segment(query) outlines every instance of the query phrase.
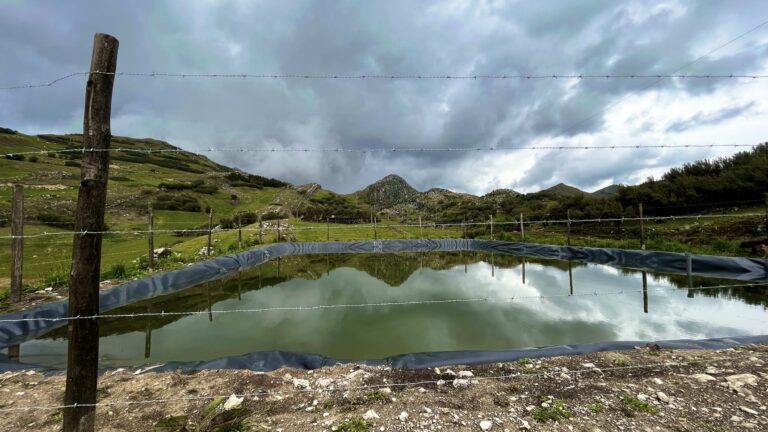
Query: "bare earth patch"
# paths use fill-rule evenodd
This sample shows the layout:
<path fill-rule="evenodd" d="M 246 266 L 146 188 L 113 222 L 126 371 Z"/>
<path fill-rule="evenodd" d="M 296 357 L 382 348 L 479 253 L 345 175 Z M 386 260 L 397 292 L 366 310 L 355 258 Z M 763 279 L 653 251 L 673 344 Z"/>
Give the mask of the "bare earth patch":
<path fill-rule="evenodd" d="M 660 350 L 654 347 L 619 352 L 535 359 L 500 364 L 443 367 L 436 369 L 408 370 L 352 365 L 327 367 L 313 371 L 286 369 L 265 373 L 237 370 L 210 370 L 187 374 L 141 370 L 113 370 L 99 378 L 98 430 L 104 431 L 152 431 L 158 421 L 175 424 L 167 418 L 178 415 L 187 429 L 176 426 L 156 430 L 215 430 L 215 423 L 235 418 L 236 426 L 222 430 L 285 431 L 483 431 L 615 431 L 703 431 L 768 430 L 768 369 L 768 345 L 750 345 L 728 350 Z M 0 430 L 60 431 L 61 410 L 11 410 L 26 407 L 47 407 L 61 405 L 64 387 L 63 375 L 46 376 L 33 371 L 0 374 Z"/>

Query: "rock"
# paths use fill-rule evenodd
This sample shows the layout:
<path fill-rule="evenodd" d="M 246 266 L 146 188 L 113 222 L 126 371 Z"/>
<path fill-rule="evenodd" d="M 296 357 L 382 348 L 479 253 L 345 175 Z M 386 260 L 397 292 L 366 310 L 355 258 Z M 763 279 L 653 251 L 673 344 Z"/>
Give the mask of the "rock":
<path fill-rule="evenodd" d="M 492 426 L 493 426 L 492 422 L 488 420 L 484 420 L 479 423 L 479 425 L 481 430 L 483 431 L 487 431 L 491 430 Z"/>
<path fill-rule="evenodd" d="M 561 373 L 560 376 L 560 378 L 570 380 L 571 378 L 571 376 L 565 373 Z"/>
<path fill-rule="evenodd" d="M 172 250 L 170 248 L 164 247 L 160 247 L 162 248 L 154 249 L 153 254 L 155 258 L 164 258 L 169 256 L 172 254 Z"/>
<path fill-rule="evenodd" d="M 580 365 L 584 368 L 596 368 L 596 366 L 592 363 L 583 363 Z"/>
<path fill-rule="evenodd" d="M 292 381 L 294 386 L 297 388 L 302 389 L 310 389 L 310 384 L 308 380 L 304 379 L 302 379 L 294 378 Z"/>
<path fill-rule="evenodd" d="M 641 400 L 642 401 L 647 401 L 649 397 L 646 395 L 642 393 L 640 393 L 639 395 L 638 393 L 637 399 Z"/>
<path fill-rule="evenodd" d="M 530 425 L 529 424 L 526 420 L 522 419 L 519 419 L 521 423 L 520 429 L 524 430 L 528 430 L 530 429 Z"/>
<path fill-rule="evenodd" d="M 224 402 L 223 407 L 223 411 L 227 411 L 235 409 L 240 408 L 241 405 L 244 399 L 243 397 L 238 397 L 234 394 L 233 394 L 229 396 L 229 398 Z"/>
<path fill-rule="evenodd" d="M 467 387 L 470 385 L 470 381 L 467 379 L 458 379 L 458 378 L 453 380 L 453 386 L 456 388 L 463 387 Z"/>
<path fill-rule="evenodd" d="M 324 388 L 329 386 L 329 385 L 333 383 L 333 380 L 330 378 L 320 378 L 316 380 L 316 385 L 317 385 Z"/>
<path fill-rule="evenodd" d="M 656 395 L 659 400 L 665 403 L 669 403 L 670 402 L 670 398 L 663 392 L 657 392 L 657 394 Z"/>
<path fill-rule="evenodd" d="M 458 372 L 458 374 L 459 377 L 464 378 L 474 377 L 474 374 L 470 371 L 462 371 Z"/>
<path fill-rule="evenodd" d="M 731 422 L 735 422 L 735 423 L 739 422 L 743 420 L 742 418 L 734 415 L 730 419 Z"/>
<path fill-rule="evenodd" d="M 701 374 L 696 374 L 689 376 L 692 378 L 696 380 L 701 383 L 710 381 L 714 381 L 717 379 L 710 375 L 699 373 Z"/>
<path fill-rule="evenodd" d="M 750 422 L 749 422 L 746 421 L 740 424 L 739 425 L 739 426 L 747 429 L 753 429 L 757 427 L 757 424 Z"/>
<path fill-rule="evenodd" d="M 406 411 L 402 411 L 399 415 L 398 417 L 401 422 L 406 422 L 409 417 L 409 415 Z"/>
<path fill-rule="evenodd" d="M 385 387 L 380 389 L 381 392 L 386 395 L 391 394 L 392 392 L 391 388 L 387 387 Z"/>
<path fill-rule="evenodd" d="M 363 419 L 369 421 L 379 419 L 380 417 L 376 412 L 376 411 L 372 409 L 370 410 L 369 410 L 363 414 Z"/>
<path fill-rule="evenodd" d="M 658 385 L 662 385 L 663 383 L 663 381 L 661 379 L 657 378 L 653 378 L 653 380 L 652 380 L 654 384 Z"/>
<path fill-rule="evenodd" d="M 437 386 L 441 386 L 445 385 L 445 381 L 441 379 L 440 381 L 439 379 L 436 383 Z"/>
<path fill-rule="evenodd" d="M 725 378 L 728 384 L 733 390 L 738 391 L 742 386 L 747 385 L 755 385 L 758 379 L 755 375 L 749 374 L 739 374 L 735 375 L 732 375 Z"/>
<path fill-rule="evenodd" d="M 756 415 L 758 415 L 758 412 L 750 408 L 744 406 L 740 406 L 739 408 L 740 410 L 749 414 Z"/>

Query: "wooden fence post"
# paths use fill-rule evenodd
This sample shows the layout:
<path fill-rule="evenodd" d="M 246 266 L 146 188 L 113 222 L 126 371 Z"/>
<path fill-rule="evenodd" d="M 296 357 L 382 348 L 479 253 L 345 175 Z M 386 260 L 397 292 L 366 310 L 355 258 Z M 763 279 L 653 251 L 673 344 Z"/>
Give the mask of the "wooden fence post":
<path fill-rule="evenodd" d="M 568 209 L 567 212 L 567 245 L 570 246 L 571 244 L 571 224 L 570 209 Z"/>
<path fill-rule="evenodd" d="M 72 265 L 69 282 L 68 317 L 98 316 L 99 311 L 99 286 L 100 264 L 109 164 L 111 100 L 115 74 L 119 40 L 109 35 L 98 33 L 94 37 L 92 59 L 86 89 L 83 130 L 83 154 L 80 183 L 74 225 L 75 234 L 73 241 Z M 74 432 L 93 431 L 95 427 L 95 413 L 99 344 L 99 319 L 73 319 L 68 322 L 68 347 L 66 385 L 64 400 L 63 432 Z"/>
<path fill-rule="evenodd" d="M 489 219 L 490 221 L 490 239 L 493 240 L 494 240 L 493 229 L 493 215 L 490 215 Z"/>
<path fill-rule="evenodd" d="M 20 184 L 13 184 L 13 190 L 11 216 L 12 217 L 11 228 L 11 274 L 10 301 L 13 303 L 21 301 L 22 287 L 23 253 L 23 186 Z"/>
<path fill-rule="evenodd" d="M 420 238 L 422 239 L 424 238 L 423 234 L 423 230 L 422 219 L 421 215 L 419 215 L 419 222 L 420 234 Z"/>
<path fill-rule="evenodd" d="M 278 244 L 281 240 L 280 227 L 280 218 L 278 217 L 276 225 L 276 235 L 277 233 L 276 241 Z"/>
<path fill-rule="evenodd" d="M 520 223 L 521 239 L 524 243 L 525 239 L 524 222 L 523 216 L 523 213 L 521 213 L 520 216 Z"/>
<path fill-rule="evenodd" d="M 154 250 L 153 227 L 153 211 L 152 206 L 150 203 L 148 206 L 148 267 L 150 271 L 154 269 Z"/>
<path fill-rule="evenodd" d="M 238 213 L 237 221 L 238 225 L 238 250 L 242 250 L 242 214 Z"/>
<path fill-rule="evenodd" d="M 209 211 L 208 225 L 207 242 L 207 256 L 211 256 L 212 254 L 212 231 L 213 227 L 212 224 L 213 212 L 213 208 L 210 208 Z"/>
<path fill-rule="evenodd" d="M 644 227 L 643 208 L 643 204 L 641 203 L 639 204 L 638 205 L 639 212 L 640 226 L 640 246 L 641 250 L 645 250 L 645 234 Z"/>
<path fill-rule="evenodd" d="M 646 271 L 642 271 L 642 280 L 643 302 L 643 307 L 644 313 L 648 313 L 648 294 L 647 279 L 647 275 Z"/>
<path fill-rule="evenodd" d="M 327 241 L 330 241 L 330 228 L 329 219 L 330 218 L 326 217 L 327 236 Z"/>
<path fill-rule="evenodd" d="M 262 240 L 263 232 L 263 227 L 262 218 L 260 214 L 258 218 L 259 226 L 258 236 L 259 238 L 259 242 L 260 246 L 263 242 Z"/>

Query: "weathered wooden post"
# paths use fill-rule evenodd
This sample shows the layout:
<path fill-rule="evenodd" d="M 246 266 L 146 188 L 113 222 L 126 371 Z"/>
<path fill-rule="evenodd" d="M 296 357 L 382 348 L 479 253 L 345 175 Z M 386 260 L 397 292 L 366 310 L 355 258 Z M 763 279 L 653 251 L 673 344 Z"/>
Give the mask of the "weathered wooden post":
<path fill-rule="evenodd" d="M 238 298 L 239 302 L 241 300 L 242 284 L 242 270 L 239 270 L 237 276 L 237 288 Z"/>
<path fill-rule="evenodd" d="M 238 213 L 237 217 L 238 231 L 238 250 L 242 250 L 242 214 Z"/>
<path fill-rule="evenodd" d="M 693 288 L 692 271 L 692 256 L 686 252 L 685 256 L 686 260 L 686 264 L 687 284 L 689 289 L 687 295 L 688 298 L 694 298 L 694 291 L 690 288 Z"/>
<path fill-rule="evenodd" d="M 422 239 L 424 238 L 423 233 L 422 218 L 420 214 L 419 217 L 419 222 L 420 234 L 420 238 Z"/>
<path fill-rule="evenodd" d="M 494 240 L 493 227 L 493 215 L 490 215 L 489 219 L 490 223 L 490 239 L 493 240 Z"/>
<path fill-rule="evenodd" d="M 465 216 L 462 220 L 461 229 L 462 227 L 462 238 L 466 239 L 467 238 L 466 233 L 466 219 Z"/>
<path fill-rule="evenodd" d="M 643 204 L 641 203 L 639 204 L 638 205 L 639 214 L 640 226 L 640 246 L 641 250 L 645 250 L 646 247 L 645 242 L 644 222 L 643 211 Z"/>
<path fill-rule="evenodd" d="M 262 238 L 263 236 L 263 227 L 262 218 L 260 214 L 258 218 L 259 226 L 258 235 L 259 239 L 259 243 L 260 245 L 263 244 Z"/>
<path fill-rule="evenodd" d="M 281 241 L 280 224 L 281 219 L 278 216 L 276 223 L 276 242 L 278 243 Z"/>
<path fill-rule="evenodd" d="M 330 226 L 329 219 L 327 216 L 326 218 L 327 238 L 327 239 L 325 240 L 330 241 Z"/>
<path fill-rule="evenodd" d="M 154 269 L 154 250 L 153 227 L 153 211 L 151 203 L 148 206 L 148 267 L 150 271 Z"/>
<path fill-rule="evenodd" d="M 86 88 L 83 131 L 83 158 L 74 227 L 76 234 L 73 239 L 72 265 L 69 282 L 68 322 L 68 347 L 66 385 L 64 400 L 63 432 L 74 432 L 93 431 L 95 427 L 95 413 L 99 343 L 98 319 L 82 319 L 77 317 L 99 316 L 99 284 L 100 266 L 109 163 L 111 101 L 117 60 L 118 40 L 110 35 L 98 33 L 94 37 L 92 59 Z"/>
<path fill-rule="evenodd" d="M 147 317 L 146 315 L 145 334 L 145 341 L 144 358 L 147 359 L 151 356 L 151 337 L 152 333 L 151 322 L 151 304 L 149 304 L 146 309 Z"/>
<path fill-rule="evenodd" d="M 520 223 L 521 239 L 524 243 L 525 239 L 524 222 L 524 220 L 523 213 L 521 213 L 520 216 Z"/>
<path fill-rule="evenodd" d="M 12 238 L 11 243 L 11 274 L 10 301 L 13 303 L 21 301 L 22 287 L 23 253 L 23 185 L 14 183 L 13 188 L 11 216 L 11 234 Z"/>
<path fill-rule="evenodd" d="M 213 217 L 213 207 L 209 208 L 208 228 L 207 237 L 207 247 L 206 251 L 207 256 L 211 256 L 212 254 L 212 233 L 213 227 L 212 223 Z"/>
<path fill-rule="evenodd" d="M 568 209 L 567 212 L 567 245 L 570 246 L 571 244 L 571 224 L 570 209 Z"/>
<path fill-rule="evenodd" d="M 572 261 L 568 259 L 568 264 L 569 284 L 569 293 L 572 297 L 574 290 L 573 280 L 572 269 Z"/>

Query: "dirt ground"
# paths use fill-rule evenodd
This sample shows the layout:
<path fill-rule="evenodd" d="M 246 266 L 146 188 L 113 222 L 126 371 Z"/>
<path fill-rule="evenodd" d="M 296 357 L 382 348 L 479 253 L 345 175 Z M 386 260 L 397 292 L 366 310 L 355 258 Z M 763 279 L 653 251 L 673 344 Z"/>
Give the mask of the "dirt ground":
<path fill-rule="evenodd" d="M 701 431 L 768 430 L 768 345 L 750 345 L 728 350 L 660 350 L 656 345 L 633 350 L 539 359 L 524 359 L 511 363 L 412 370 L 346 365 L 310 370 L 280 369 L 266 374 L 240 370 L 209 370 L 186 374 L 175 372 L 156 373 L 146 369 L 109 371 L 99 378 L 97 429 L 103 431 L 357 431 L 520 431 Z M 64 385 L 63 375 L 46 376 L 34 371 L 8 372 L 0 375 L 0 430 L 60 431 L 62 409 L 51 408 L 62 404 Z"/>

